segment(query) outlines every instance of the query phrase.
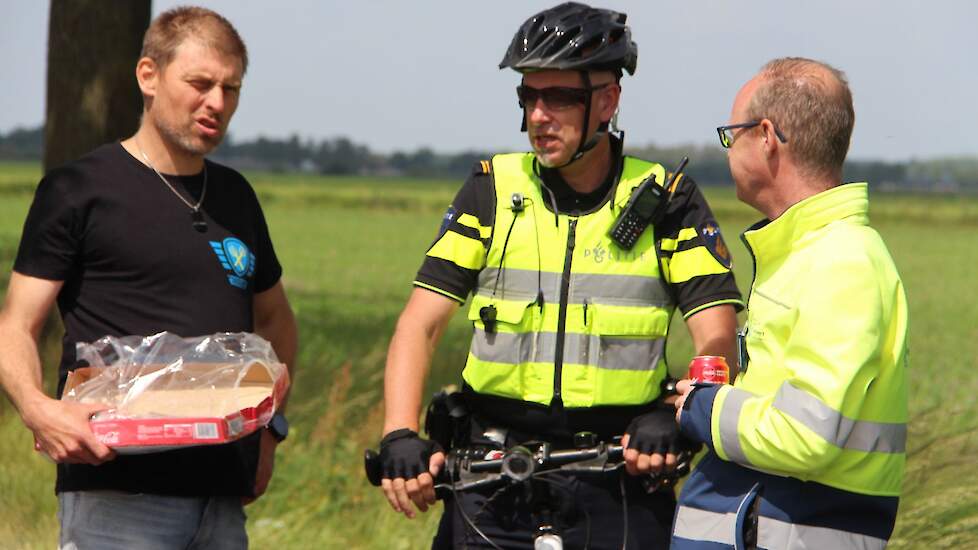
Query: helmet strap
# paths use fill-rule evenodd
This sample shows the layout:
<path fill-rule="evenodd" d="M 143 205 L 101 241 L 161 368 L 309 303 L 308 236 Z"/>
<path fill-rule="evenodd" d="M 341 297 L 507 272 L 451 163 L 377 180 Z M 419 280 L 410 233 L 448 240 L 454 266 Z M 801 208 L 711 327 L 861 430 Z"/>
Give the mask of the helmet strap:
<path fill-rule="evenodd" d="M 593 87 L 587 71 L 580 71 L 586 93 L 585 107 L 583 117 L 582 132 L 578 148 L 569 160 L 566 163 L 552 168 L 558 169 L 563 168 L 582 158 L 584 154 L 594 148 L 602 137 L 607 133 L 608 127 L 608 123 L 600 123 L 594 135 L 588 139 L 589 121 L 592 104 Z"/>
<path fill-rule="evenodd" d="M 583 115 L 582 133 L 579 147 L 572 158 L 575 160 L 584 154 L 583 153 L 593 147 L 596 141 L 597 134 L 585 143 L 589 128 L 589 120 L 592 104 L 592 99 L 593 87 L 587 71 L 580 71 L 586 93 L 585 107 Z"/>
<path fill-rule="evenodd" d="M 621 129 L 619 128 L 618 123 L 618 119 L 620 112 L 620 108 L 615 111 L 610 122 L 610 131 L 613 133 L 623 133 Z"/>
<path fill-rule="evenodd" d="M 621 110 L 617 108 L 610 122 L 610 129 L 610 133 L 615 134 L 621 142 L 624 142 L 625 132 L 618 125 L 618 118 Z M 606 126 L 606 131 L 609 131 L 607 128 Z"/>

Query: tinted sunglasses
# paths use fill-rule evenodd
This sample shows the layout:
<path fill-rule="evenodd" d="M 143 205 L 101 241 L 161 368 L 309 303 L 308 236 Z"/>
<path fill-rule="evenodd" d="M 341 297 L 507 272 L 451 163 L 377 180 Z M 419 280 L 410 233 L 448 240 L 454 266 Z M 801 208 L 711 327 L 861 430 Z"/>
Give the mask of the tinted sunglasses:
<path fill-rule="evenodd" d="M 590 93 L 607 87 L 610 83 L 607 83 L 592 87 L 590 91 L 583 88 L 559 87 L 535 88 L 520 84 L 516 89 L 520 107 L 523 108 L 535 106 L 538 100 L 542 100 L 547 108 L 553 110 L 562 110 L 585 104 Z"/>

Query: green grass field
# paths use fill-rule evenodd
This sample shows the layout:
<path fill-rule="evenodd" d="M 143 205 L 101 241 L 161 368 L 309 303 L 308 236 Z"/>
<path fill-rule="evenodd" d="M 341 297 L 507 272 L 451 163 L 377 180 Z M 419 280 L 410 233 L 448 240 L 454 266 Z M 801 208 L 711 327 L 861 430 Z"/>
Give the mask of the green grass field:
<path fill-rule="evenodd" d="M 362 450 L 377 443 L 382 419 L 381 384 L 386 345 L 417 268 L 459 183 L 263 174 L 249 174 L 263 202 L 276 247 L 285 269 L 285 283 L 300 323 L 301 353 L 289 411 L 294 433 L 280 448 L 275 477 L 267 495 L 247 509 L 252 548 L 426 549 L 437 520 L 437 513 L 412 522 L 390 512 L 379 491 L 369 486 L 362 476 Z M 978 548 L 978 426 L 978 304 L 972 272 L 978 258 L 978 200 L 949 197 L 873 195 L 870 216 L 888 244 L 907 286 L 911 309 L 911 413 L 908 471 L 893 548 Z M 32 452 L 31 437 L 7 401 L 0 402 L 0 548 L 52 548 L 57 543 L 56 501 L 53 494 L 54 467 Z M 34 165 L 0 164 L 0 283 L 5 284 L 40 169 Z M 731 188 L 705 190 L 734 253 L 738 282 L 745 293 L 751 280 L 751 261 L 735 235 L 759 217 L 736 201 Z M 468 326 L 460 314 L 447 332 L 433 364 L 431 388 L 457 381 L 467 347 Z M 674 370 L 681 373 L 692 349 L 680 326 L 668 349 Z M 54 329 L 42 345 L 48 385 L 53 382 L 59 334 Z"/>

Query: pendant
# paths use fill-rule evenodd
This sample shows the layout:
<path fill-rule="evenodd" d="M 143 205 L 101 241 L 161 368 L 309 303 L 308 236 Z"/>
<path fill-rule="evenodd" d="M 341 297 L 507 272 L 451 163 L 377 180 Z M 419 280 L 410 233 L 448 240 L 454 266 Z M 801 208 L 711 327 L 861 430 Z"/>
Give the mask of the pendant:
<path fill-rule="evenodd" d="M 191 214 L 192 224 L 193 228 L 198 232 L 203 233 L 208 230 L 208 226 L 204 218 L 202 213 L 198 210 L 194 210 Z"/>

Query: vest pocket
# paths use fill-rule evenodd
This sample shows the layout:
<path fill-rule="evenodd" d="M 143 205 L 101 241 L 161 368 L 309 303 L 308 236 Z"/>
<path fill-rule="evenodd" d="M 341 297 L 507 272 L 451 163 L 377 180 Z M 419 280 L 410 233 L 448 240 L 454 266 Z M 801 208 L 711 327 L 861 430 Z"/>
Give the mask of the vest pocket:
<path fill-rule="evenodd" d="M 547 360 L 547 351 L 552 355 L 553 343 L 547 346 L 540 342 L 539 326 L 541 317 L 537 305 L 532 301 L 504 301 L 476 295 L 473 300 L 467 316 L 475 326 L 470 348 L 470 355 L 463 376 L 476 391 L 542 403 L 548 402 L 552 384 L 552 369 L 541 369 L 527 364 Z M 493 305 L 497 311 L 493 330 L 486 330 L 486 325 L 480 318 L 480 310 Z"/>
<path fill-rule="evenodd" d="M 474 295 L 468 314 L 468 319 L 474 322 L 476 327 L 485 330 L 480 313 L 483 308 L 491 306 L 495 308 L 496 331 L 513 332 L 525 332 L 535 330 L 535 319 L 539 318 L 537 306 L 534 299 L 524 300 L 507 300 L 493 299 L 488 296 Z"/>
<path fill-rule="evenodd" d="M 665 336 L 669 321 L 669 312 L 663 308 L 626 306 L 603 304 L 588 304 L 589 313 L 594 312 L 589 317 L 589 328 L 591 333 L 603 336 L 640 336 L 656 338 Z"/>
<path fill-rule="evenodd" d="M 652 372 L 660 361 L 665 342 L 664 337 L 668 327 L 669 317 L 668 311 L 660 308 L 645 306 L 627 306 L 604 304 L 589 304 L 588 328 L 589 340 L 587 364 L 602 369 Z"/>

